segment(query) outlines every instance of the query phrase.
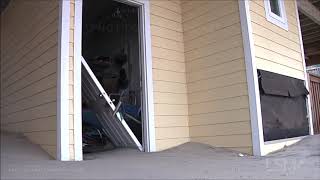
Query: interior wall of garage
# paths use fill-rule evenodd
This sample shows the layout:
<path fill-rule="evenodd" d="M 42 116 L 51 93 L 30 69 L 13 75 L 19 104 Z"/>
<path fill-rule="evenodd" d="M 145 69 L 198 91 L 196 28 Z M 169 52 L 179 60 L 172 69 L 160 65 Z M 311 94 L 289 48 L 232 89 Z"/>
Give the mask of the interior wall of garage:
<path fill-rule="evenodd" d="M 305 79 L 304 72 L 304 67 L 300 41 L 299 38 L 299 28 L 297 20 L 295 1 L 284 1 L 286 13 L 288 24 L 288 31 L 270 22 L 266 19 L 265 6 L 263 0 L 254 0 L 249 2 L 250 12 L 254 45 L 255 51 L 255 56 L 257 68 L 260 69 L 280 74 L 304 80 Z"/>
<path fill-rule="evenodd" d="M 1 130 L 23 133 L 27 137 L 33 142 L 40 145 L 46 151 L 55 158 L 56 154 L 56 142 L 57 96 L 57 71 L 59 12 L 59 1 L 33 1 L 11 0 L 8 6 L 1 14 Z"/>
<path fill-rule="evenodd" d="M 252 144 L 248 92 L 242 34 L 240 20 L 239 5 L 237 0 L 221 1 L 193 1 L 189 0 L 182 3 L 185 56 L 186 60 L 186 77 L 187 77 L 189 124 L 191 142 L 198 142 L 208 144 L 215 147 L 220 147 L 227 148 L 246 153 L 252 154 Z"/>

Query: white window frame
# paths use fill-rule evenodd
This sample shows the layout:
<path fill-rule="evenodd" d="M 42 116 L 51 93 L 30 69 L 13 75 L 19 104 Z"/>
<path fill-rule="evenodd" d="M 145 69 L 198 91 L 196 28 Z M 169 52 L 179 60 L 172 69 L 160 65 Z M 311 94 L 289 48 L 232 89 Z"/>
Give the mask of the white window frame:
<path fill-rule="evenodd" d="M 280 16 L 276 14 L 271 11 L 270 2 L 270 0 L 264 0 L 265 8 L 266 17 L 268 21 L 278 26 L 287 31 L 288 31 L 288 23 L 286 13 L 285 7 L 284 0 L 278 0 L 279 4 L 279 10 L 281 15 Z"/>

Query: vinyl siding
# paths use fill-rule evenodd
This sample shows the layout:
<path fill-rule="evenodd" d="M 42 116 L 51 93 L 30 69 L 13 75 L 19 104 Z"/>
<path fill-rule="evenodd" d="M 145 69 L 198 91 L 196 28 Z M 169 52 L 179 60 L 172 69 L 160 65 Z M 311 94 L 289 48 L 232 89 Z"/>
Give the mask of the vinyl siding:
<path fill-rule="evenodd" d="M 1 14 L 1 130 L 17 132 L 22 133 L 33 142 L 38 144 L 52 156 L 56 157 L 56 139 L 57 99 L 57 67 L 58 45 L 58 37 L 59 5 L 58 1 L 31 1 L 11 0 L 8 6 Z"/>
<path fill-rule="evenodd" d="M 228 148 L 246 153 L 252 154 L 251 128 L 250 124 L 248 96 L 245 65 L 239 12 L 238 1 L 193 1 L 189 0 L 182 2 L 184 41 L 186 65 L 186 75 L 188 99 L 189 131 L 191 141 L 203 143 L 216 147 Z"/>
<path fill-rule="evenodd" d="M 73 160 L 74 160 L 75 156 L 74 152 L 74 135 L 75 137 L 74 130 L 74 100 L 73 96 L 74 92 L 74 73 L 73 69 L 74 65 L 74 33 L 75 17 L 74 19 L 75 11 L 75 2 L 74 0 L 70 0 L 70 43 L 69 62 L 69 123 L 70 137 L 69 141 L 70 147 L 70 159 Z"/>
<path fill-rule="evenodd" d="M 184 46 L 181 8 L 180 1 L 156 0 L 151 0 L 150 4 L 151 34 L 153 70 L 154 99 L 155 117 L 156 147 L 157 151 L 163 150 L 172 147 L 176 146 L 189 141 L 188 110 L 186 72 L 184 50 Z"/>
<path fill-rule="evenodd" d="M 285 6 L 286 14 L 288 22 L 288 31 L 281 28 L 266 20 L 265 9 L 263 0 L 255 0 L 250 2 L 250 7 L 251 23 L 253 32 L 253 36 L 257 68 L 260 69 L 280 74 L 300 79 L 305 79 L 304 75 L 303 66 L 303 61 L 300 47 L 301 45 L 299 39 L 299 31 L 297 21 L 296 12 L 295 1 L 285 1 Z"/>

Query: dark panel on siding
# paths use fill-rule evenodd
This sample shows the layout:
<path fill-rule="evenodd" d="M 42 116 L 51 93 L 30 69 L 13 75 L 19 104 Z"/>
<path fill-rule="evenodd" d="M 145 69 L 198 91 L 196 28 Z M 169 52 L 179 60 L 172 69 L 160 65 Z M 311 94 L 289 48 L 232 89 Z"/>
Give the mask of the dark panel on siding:
<path fill-rule="evenodd" d="M 307 135 L 309 134 L 309 125 L 307 117 L 306 96 L 308 92 L 304 85 L 304 81 L 297 79 L 261 70 L 258 70 L 261 103 L 262 119 L 264 134 L 264 140 L 267 141 L 289 138 Z"/>

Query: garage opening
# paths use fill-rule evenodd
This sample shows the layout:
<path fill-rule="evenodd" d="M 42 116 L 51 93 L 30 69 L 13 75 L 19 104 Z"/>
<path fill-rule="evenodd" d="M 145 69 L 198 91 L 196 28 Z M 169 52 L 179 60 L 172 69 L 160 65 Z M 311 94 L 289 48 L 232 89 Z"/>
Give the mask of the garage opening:
<path fill-rule="evenodd" d="M 101 151 L 121 147 L 133 147 L 142 150 L 143 138 L 143 126 L 144 100 L 142 74 L 143 62 L 142 64 L 139 13 L 138 7 L 112 0 L 102 1 L 83 0 L 82 23 L 82 100 L 83 153 L 87 153 Z"/>

